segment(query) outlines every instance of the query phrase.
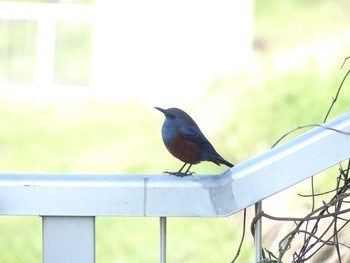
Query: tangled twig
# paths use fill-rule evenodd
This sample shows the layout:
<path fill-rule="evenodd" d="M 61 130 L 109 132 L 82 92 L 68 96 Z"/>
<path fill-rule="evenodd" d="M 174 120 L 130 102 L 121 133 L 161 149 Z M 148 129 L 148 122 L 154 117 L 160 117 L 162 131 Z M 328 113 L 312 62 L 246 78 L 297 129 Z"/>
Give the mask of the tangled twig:
<path fill-rule="evenodd" d="M 281 262 L 285 254 L 292 246 L 292 242 L 298 234 L 304 234 L 304 242 L 299 251 L 300 252 L 294 252 L 292 263 L 305 262 L 317 253 L 322 247 L 327 246 L 335 247 L 338 257 L 339 262 L 343 262 L 341 260 L 340 246 L 350 249 L 350 246 L 343 243 L 339 242 L 339 234 L 350 221 L 349 219 L 342 218 L 341 215 L 350 213 L 350 208 L 341 209 L 343 203 L 350 202 L 350 180 L 348 177 L 350 166 L 350 160 L 346 171 L 342 170 L 337 180 L 336 192 L 329 202 L 323 202 L 323 205 L 315 209 L 304 217 L 277 217 L 261 212 L 253 219 L 251 226 L 251 232 L 254 233 L 255 223 L 263 217 L 275 221 L 283 222 L 287 221 L 296 223 L 295 228 L 281 239 L 279 243 L 279 255 L 275 256 L 271 251 L 266 250 L 271 257 L 272 254 L 275 258 L 271 261 L 263 261 L 266 262 Z M 319 223 L 324 219 L 331 219 L 327 227 L 321 229 Z M 313 227 L 309 230 L 309 222 L 313 221 Z M 329 210 L 333 208 L 333 213 Z M 318 194 L 319 195 L 323 195 L 323 193 Z M 304 229 L 301 228 L 305 225 Z M 313 197 L 311 195 L 307 197 Z"/>
<path fill-rule="evenodd" d="M 350 213 L 350 208 L 344 208 L 344 204 L 350 203 L 350 181 L 349 177 L 350 163 L 350 158 L 347 162 L 347 168 L 343 169 L 342 165 L 339 166 L 339 174 L 336 181 L 336 186 L 332 189 L 319 193 L 315 193 L 313 176 L 311 179 L 311 194 L 299 194 L 299 196 L 306 198 L 311 198 L 311 211 L 304 217 L 278 217 L 266 214 L 262 211 L 252 220 L 251 227 L 252 236 L 254 236 L 255 225 L 257 221 L 266 218 L 270 220 L 284 222 L 294 222 L 295 226 L 292 231 L 288 232 L 279 242 L 277 255 L 267 249 L 264 250 L 262 262 L 275 263 L 282 263 L 287 251 L 292 249 L 293 245 L 293 240 L 299 235 L 303 235 L 302 243 L 299 248 L 293 248 L 291 263 L 300 263 L 308 261 L 318 253 L 325 246 L 334 248 L 338 262 L 342 263 L 342 257 L 341 248 L 350 249 L 350 245 L 340 241 L 340 236 L 341 232 L 350 222 L 350 216 L 344 217 Z M 284 138 L 298 130 L 313 127 L 319 127 L 350 135 L 350 133 L 333 129 L 320 124 L 310 124 L 308 125 L 300 126 L 283 135 L 272 147 L 275 147 Z M 327 120 L 339 96 L 343 86 L 350 73 L 349 69 L 345 75 L 340 84 L 329 108 L 324 118 L 323 123 Z M 316 208 L 316 197 L 321 197 L 334 193 L 332 197 L 328 202 L 322 200 L 322 205 Z M 349 57 L 344 60 L 343 66 Z"/>

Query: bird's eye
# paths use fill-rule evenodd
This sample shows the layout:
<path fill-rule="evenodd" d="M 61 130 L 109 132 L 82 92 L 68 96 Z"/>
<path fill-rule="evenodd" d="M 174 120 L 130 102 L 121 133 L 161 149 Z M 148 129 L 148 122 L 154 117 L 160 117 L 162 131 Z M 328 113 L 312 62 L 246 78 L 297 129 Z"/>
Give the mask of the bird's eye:
<path fill-rule="evenodd" d="M 175 119 L 175 115 L 170 113 L 168 113 L 168 117 L 171 119 Z"/>

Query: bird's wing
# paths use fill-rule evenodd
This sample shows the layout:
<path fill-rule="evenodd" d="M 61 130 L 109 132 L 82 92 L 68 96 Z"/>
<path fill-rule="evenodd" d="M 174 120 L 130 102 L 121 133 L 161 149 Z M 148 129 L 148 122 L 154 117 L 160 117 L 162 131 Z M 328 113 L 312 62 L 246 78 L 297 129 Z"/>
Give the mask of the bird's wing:
<path fill-rule="evenodd" d="M 179 129 L 179 130 L 184 137 L 185 137 L 193 143 L 200 147 L 200 148 L 209 152 L 215 155 L 219 155 L 211 144 L 206 138 L 202 132 L 198 128 L 194 127 L 183 127 Z"/>

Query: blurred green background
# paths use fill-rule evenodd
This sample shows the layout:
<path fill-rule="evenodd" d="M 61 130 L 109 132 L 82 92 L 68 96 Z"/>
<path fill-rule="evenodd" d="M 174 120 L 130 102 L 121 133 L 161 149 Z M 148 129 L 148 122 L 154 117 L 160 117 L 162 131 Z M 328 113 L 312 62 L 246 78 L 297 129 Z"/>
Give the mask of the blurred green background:
<path fill-rule="evenodd" d="M 245 72 L 213 81 L 202 97 L 184 109 L 191 114 L 219 152 L 228 160 L 238 163 L 269 149 L 278 138 L 296 126 L 312 123 L 321 123 L 342 79 L 350 65 L 346 64 L 344 69 L 340 69 L 344 59 L 350 55 L 348 49 L 349 44 L 350 2 L 345 0 L 286 1 L 268 0 L 255 0 L 254 5 L 254 66 Z M 161 141 L 160 130 L 164 118 L 157 111 L 138 102 L 112 103 L 99 103 L 95 101 L 42 103 L 2 99 L 0 103 L 0 116 L 2 123 L 0 134 L 0 172 L 46 173 L 107 173 L 120 174 L 161 173 L 165 170 L 178 169 L 182 164 L 167 153 Z M 235 254 L 241 235 L 242 213 L 225 218 L 168 218 L 168 262 L 230 262 Z M 125 218 L 99 217 L 96 221 L 96 252 L 97 262 L 157 262 L 159 255 L 159 218 Z M 59 23 L 57 43 L 68 43 L 57 46 L 57 58 L 55 66 L 57 84 L 68 80 L 78 84 L 89 83 L 89 57 L 91 29 L 86 26 L 74 27 L 66 23 Z M 12 217 L 2 216 L 0 220 L 0 262 L 41 262 L 41 219 L 37 217 Z M 12 60 L 11 66 L 17 70 L 10 70 L 6 61 L 9 47 L 6 38 L 0 37 L 0 80 L 30 81 L 34 73 L 22 70 L 24 65 L 33 63 L 32 51 L 34 47 L 28 44 L 23 52 L 29 57 Z M 294 199 L 297 191 L 308 191 L 309 182 L 305 182 L 284 193 L 268 199 L 263 209 L 268 212 L 300 214 L 310 208 L 307 201 Z M 347 83 L 331 114 L 330 119 L 349 110 L 350 91 Z M 35 31 L 35 26 L 18 22 L 10 25 L 0 24 L 0 35 L 4 36 L 25 30 L 29 32 Z M 238 262 L 254 262 L 254 251 L 253 240 L 247 228 L 246 239 Z M 277 227 L 269 222 L 264 222 L 264 245 L 277 251 L 277 232 L 272 236 L 270 230 Z M 334 182 L 336 168 L 329 172 L 316 177 L 320 189 Z M 226 168 L 204 163 L 193 168 L 198 173 L 219 173 Z M 81 64 L 68 63 L 72 68 L 65 66 L 71 54 L 77 56 Z M 20 33 L 11 37 L 31 43 L 30 39 L 24 39 Z M 78 34 L 79 42 L 69 43 L 70 37 Z M 248 226 L 254 213 L 250 207 L 248 214 Z M 83 69 L 78 74 L 71 74 L 77 66 Z M 215 119 L 215 126 L 205 120 L 210 118 Z"/>

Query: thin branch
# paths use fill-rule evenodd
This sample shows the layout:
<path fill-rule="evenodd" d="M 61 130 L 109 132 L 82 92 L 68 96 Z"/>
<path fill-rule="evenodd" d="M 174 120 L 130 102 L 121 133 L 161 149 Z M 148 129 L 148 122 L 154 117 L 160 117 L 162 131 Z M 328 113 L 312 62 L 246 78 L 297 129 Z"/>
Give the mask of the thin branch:
<path fill-rule="evenodd" d="M 292 243 L 297 234 L 303 234 L 303 243 L 298 251 L 292 252 L 292 262 L 297 263 L 305 262 L 309 260 L 325 246 L 330 246 L 334 248 L 339 263 L 342 263 L 340 247 L 350 249 L 349 245 L 345 244 L 340 241 L 340 233 L 350 222 L 349 216 L 341 216 L 350 212 L 350 208 L 343 208 L 343 204 L 350 203 L 350 181 L 349 177 L 350 165 L 350 158 L 344 171 L 342 164 L 339 164 L 339 176 L 337 177 L 336 186 L 334 189 L 315 194 L 314 181 L 312 176 L 311 181 L 311 194 L 300 194 L 298 196 L 312 198 L 311 211 L 304 217 L 279 217 L 266 214 L 263 211 L 256 215 L 251 224 L 250 229 L 254 237 L 256 222 L 264 217 L 271 220 L 285 222 L 295 222 L 294 229 L 284 236 L 280 241 L 278 245 L 278 257 L 264 247 L 264 252 L 267 252 L 268 259 L 263 252 L 264 259 L 263 262 L 278 263 L 282 263 L 282 260 L 287 251 L 292 247 Z M 276 141 L 271 148 L 273 148 L 289 135 L 299 130 L 312 127 L 318 127 L 340 133 L 346 135 L 350 135 L 349 131 L 343 131 L 317 124 L 311 124 L 300 126 L 288 132 Z M 324 118 L 323 123 L 327 121 L 328 117 L 339 97 L 343 86 L 346 80 L 350 74 L 350 70 L 348 70 L 342 80 Z M 333 197 L 328 202 L 322 201 L 322 205 L 316 208 L 316 198 L 324 195 L 334 193 Z M 344 61 L 341 67 L 342 69 L 346 62 L 350 57 L 349 55 Z M 326 222 L 325 227 L 320 227 L 322 222 Z M 312 219 L 313 224 L 309 224 Z M 237 254 L 234 261 L 238 256 Z"/>
<path fill-rule="evenodd" d="M 350 56 L 349 56 L 345 58 L 341 67 L 341 70 L 345 64 L 348 58 L 349 60 Z"/>
<path fill-rule="evenodd" d="M 337 91 L 336 95 L 332 100 L 332 102 L 329 108 L 323 121 L 323 123 L 325 123 L 333 107 L 337 100 L 343 85 L 345 81 L 350 73 L 350 71 L 349 69 L 343 78 L 339 87 Z M 347 57 L 344 61 L 343 66 L 345 63 L 345 61 L 350 57 Z"/>
<path fill-rule="evenodd" d="M 276 141 L 271 148 L 273 148 L 278 144 L 286 137 L 295 132 L 302 129 L 313 127 L 318 127 L 323 128 L 325 129 L 334 131 L 345 135 L 350 135 L 350 132 L 343 131 L 329 127 L 323 125 L 317 124 L 309 124 L 307 125 L 299 126 L 293 129 L 285 134 Z"/>
<path fill-rule="evenodd" d="M 241 239 L 238 250 L 237 251 L 235 256 L 231 262 L 232 263 L 234 263 L 237 259 L 239 256 L 243 243 L 245 237 L 246 221 L 246 209 L 244 209 L 243 220 L 243 229 Z"/>
<path fill-rule="evenodd" d="M 333 192 L 337 191 L 336 187 L 335 189 L 330 190 L 323 192 L 319 193 L 307 194 L 303 194 L 299 193 L 297 194 L 301 197 L 306 197 L 304 198 L 311 197 L 316 197 L 321 196 L 332 193 Z"/>
<path fill-rule="evenodd" d="M 314 214 L 328 207 L 332 206 L 341 199 L 345 198 L 350 196 L 350 194 L 344 194 L 344 195 L 335 200 L 320 207 L 310 213 L 305 217 L 299 218 L 301 217 L 280 217 L 274 216 L 267 214 L 263 211 L 257 214 L 253 220 L 251 224 L 252 225 L 254 226 L 257 221 L 264 217 L 271 220 L 278 221 L 288 221 L 292 222 L 293 221 L 297 221 L 316 220 L 324 218 L 326 218 L 350 212 L 350 208 L 337 212 L 325 214 L 326 215 L 311 216 Z"/>

